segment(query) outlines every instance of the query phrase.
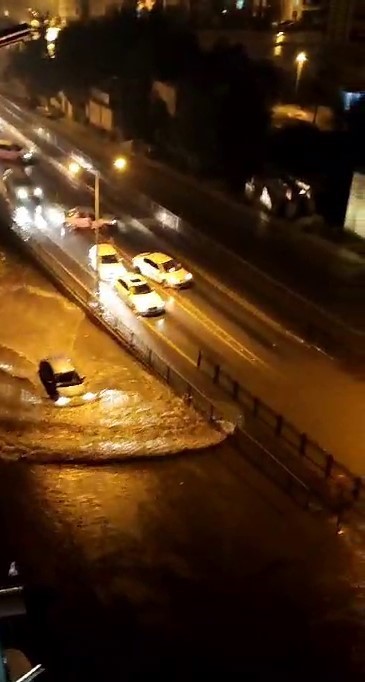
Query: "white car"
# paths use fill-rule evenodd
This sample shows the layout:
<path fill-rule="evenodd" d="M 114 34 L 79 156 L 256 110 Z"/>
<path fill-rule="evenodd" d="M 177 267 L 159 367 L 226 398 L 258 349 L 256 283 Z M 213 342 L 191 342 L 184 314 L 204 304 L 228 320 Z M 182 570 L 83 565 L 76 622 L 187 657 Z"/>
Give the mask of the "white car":
<path fill-rule="evenodd" d="M 97 394 L 86 390 L 85 378 L 79 375 L 70 359 L 64 356 L 56 356 L 41 360 L 38 371 L 39 378 L 45 389 L 49 397 L 54 401 L 56 405 L 61 407 L 69 405 L 86 404 L 91 402 L 97 398 Z"/>
<path fill-rule="evenodd" d="M 165 305 L 163 300 L 159 294 L 151 288 L 146 280 L 140 276 L 133 273 L 129 273 L 117 279 L 115 283 L 115 289 L 120 298 L 124 301 L 137 313 L 143 316 L 157 315 L 162 314 L 165 310 Z"/>
<path fill-rule="evenodd" d="M 88 230 L 97 228 L 101 229 L 110 226 L 117 226 L 118 222 L 117 218 L 115 216 L 107 215 L 100 216 L 98 221 L 95 220 L 95 213 L 93 209 L 89 207 L 74 207 L 66 212 L 64 225 L 70 229 L 77 230 L 88 229 Z"/>
<path fill-rule="evenodd" d="M 43 197 L 43 190 L 39 185 L 35 185 L 26 173 L 20 169 L 8 169 L 3 175 L 1 185 L 3 192 L 5 196 L 13 206 L 21 204 L 31 204 L 35 206 L 39 205 Z"/>
<path fill-rule="evenodd" d="M 109 243 L 100 243 L 91 247 L 89 251 L 89 259 L 90 267 L 95 271 L 99 268 L 99 275 L 102 280 L 109 281 L 115 281 L 118 277 L 127 273 L 127 269 L 114 246 Z"/>
<path fill-rule="evenodd" d="M 34 159 L 34 155 L 32 151 L 25 148 L 20 145 L 15 143 L 10 140 L 0 139 L 0 162 L 15 162 L 20 161 L 25 163 L 30 162 Z"/>
<path fill-rule="evenodd" d="M 181 264 L 171 257 L 163 253 L 156 252 L 154 253 L 143 253 L 133 258 L 133 264 L 136 271 L 153 280 L 171 288 L 180 288 L 188 286 L 193 283 L 193 275 L 181 266 Z"/>

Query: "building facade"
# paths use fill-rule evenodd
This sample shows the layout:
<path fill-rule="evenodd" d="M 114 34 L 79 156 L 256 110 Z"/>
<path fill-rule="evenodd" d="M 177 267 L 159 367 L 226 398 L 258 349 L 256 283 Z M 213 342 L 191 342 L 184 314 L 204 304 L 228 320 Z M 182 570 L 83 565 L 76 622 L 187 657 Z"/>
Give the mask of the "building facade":
<path fill-rule="evenodd" d="M 343 44 L 348 42 L 359 43 L 365 43 L 365 0 L 327 0 L 328 4 L 328 17 L 327 32 L 329 40 L 334 43 Z"/>

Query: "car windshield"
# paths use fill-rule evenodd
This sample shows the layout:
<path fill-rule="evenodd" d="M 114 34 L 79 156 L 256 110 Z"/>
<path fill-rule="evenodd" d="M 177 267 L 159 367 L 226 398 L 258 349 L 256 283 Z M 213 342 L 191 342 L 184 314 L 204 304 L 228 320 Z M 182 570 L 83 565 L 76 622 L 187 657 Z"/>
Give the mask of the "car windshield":
<path fill-rule="evenodd" d="M 110 254 L 106 255 L 101 256 L 101 260 L 102 264 L 115 264 L 119 262 L 119 261 L 116 255 L 114 254 Z"/>
<path fill-rule="evenodd" d="M 175 272 L 181 269 L 181 264 L 173 259 L 170 259 L 162 264 L 164 271 L 168 273 Z"/>
<path fill-rule="evenodd" d="M 55 375 L 56 386 L 65 386 L 63 387 L 78 385 L 83 383 L 83 381 L 76 371 L 75 370 L 56 374 Z"/>
<path fill-rule="evenodd" d="M 147 283 L 143 284 L 137 285 L 130 287 L 130 292 L 132 295 L 136 295 L 145 294 L 151 293 L 151 289 Z"/>
<path fill-rule="evenodd" d="M 24 188 L 28 189 L 28 188 L 32 187 L 32 183 L 27 179 L 18 179 L 20 180 L 16 180 L 14 183 L 15 188 Z"/>

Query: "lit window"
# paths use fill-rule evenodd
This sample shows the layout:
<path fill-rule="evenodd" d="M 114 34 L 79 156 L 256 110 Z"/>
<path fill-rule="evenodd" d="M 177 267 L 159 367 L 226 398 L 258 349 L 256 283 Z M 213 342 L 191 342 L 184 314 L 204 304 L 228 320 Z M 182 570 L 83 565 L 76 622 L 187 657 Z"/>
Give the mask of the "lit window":
<path fill-rule="evenodd" d="M 245 0 L 236 0 L 236 9 L 238 10 L 242 10 L 244 8 L 245 4 Z"/>

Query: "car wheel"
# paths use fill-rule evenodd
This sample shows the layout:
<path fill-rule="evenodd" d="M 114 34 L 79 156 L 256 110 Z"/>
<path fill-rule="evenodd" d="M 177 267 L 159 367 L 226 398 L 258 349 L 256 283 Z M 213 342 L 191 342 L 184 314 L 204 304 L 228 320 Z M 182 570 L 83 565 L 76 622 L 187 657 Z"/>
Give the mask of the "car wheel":
<path fill-rule="evenodd" d="M 45 362 L 41 362 L 39 367 L 38 374 L 40 381 L 44 388 L 49 398 L 53 399 L 57 399 L 58 395 L 55 386 L 54 382 L 51 377 L 51 373 L 49 367 Z"/>

